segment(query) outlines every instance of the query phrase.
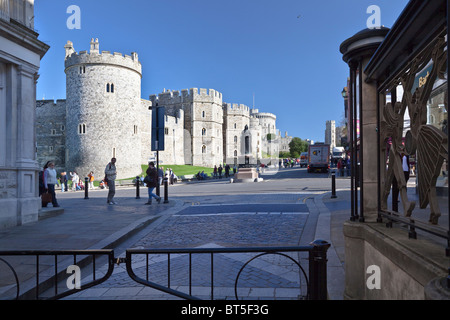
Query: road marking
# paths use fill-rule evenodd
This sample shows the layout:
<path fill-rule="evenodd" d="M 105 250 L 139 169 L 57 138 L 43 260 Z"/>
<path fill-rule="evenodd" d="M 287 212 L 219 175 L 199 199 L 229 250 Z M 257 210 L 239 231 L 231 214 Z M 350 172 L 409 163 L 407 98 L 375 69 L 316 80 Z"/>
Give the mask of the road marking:
<path fill-rule="evenodd" d="M 309 212 L 234 212 L 232 213 L 215 213 L 195 214 L 176 215 L 174 216 L 181 217 L 193 217 L 212 216 L 219 216 L 240 215 L 258 215 L 262 216 L 269 215 L 309 215 Z"/>

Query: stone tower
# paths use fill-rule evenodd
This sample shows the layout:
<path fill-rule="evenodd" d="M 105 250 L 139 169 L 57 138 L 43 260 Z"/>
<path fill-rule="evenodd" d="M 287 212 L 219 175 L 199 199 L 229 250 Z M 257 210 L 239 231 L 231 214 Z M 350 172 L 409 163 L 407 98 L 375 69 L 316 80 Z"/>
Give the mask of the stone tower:
<path fill-rule="evenodd" d="M 244 138 L 243 131 L 250 126 L 250 110 L 248 106 L 241 104 L 235 104 L 223 103 L 224 117 L 224 139 L 225 143 L 224 150 L 225 148 L 224 154 L 226 155 L 225 162 L 231 165 L 237 165 L 244 162 L 242 158 L 244 147 Z"/>
<path fill-rule="evenodd" d="M 223 152 L 223 125 L 222 94 L 216 90 L 200 88 L 182 89 L 181 92 L 168 90 L 158 95 L 150 95 L 150 101 L 155 105 L 164 106 L 166 109 L 166 118 L 171 117 L 178 119 L 183 120 L 184 130 L 183 139 L 184 143 L 174 141 L 174 145 L 173 150 L 178 150 L 179 147 L 183 147 L 184 159 L 184 163 L 196 166 L 201 166 L 212 167 L 223 163 L 224 159 Z M 168 160 L 172 158 L 165 150 L 161 156 L 169 161 L 176 161 L 174 160 Z M 173 140 L 168 137 L 166 131 L 166 139 Z M 181 158 L 177 161 L 183 161 Z"/>
<path fill-rule="evenodd" d="M 279 153 L 279 144 L 277 139 L 278 135 L 278 131 L 276 127 L 276 116 L 271 113 L 261 112 L 257 109 L 252 109 L 250 113 L 252 117 L 258 119 L 262 130 L 261 135 L 262 151 L 263 157 L 270 157 L 277 158 Z"/>
<path fill-rule="evenodd" d="M 141 122 L 140 116 L 142 107 L 141 96 L 141 88 L 142 68 L 137 54 L 133 53 L 129 56 L 114 52 L 104 51 L 100 53 L 98 39 L 92 39 L 90 45 L 90 52 L 84 51 L 76 52 L 70 40 L 65 46 L 66 53 L 65 62 L 66 84 L 66 171 L 76 171 L 82 178 L 92 170 L 97 179 L 103 176 L 105 167 L 112 157 L 117 157 L 118 178 L 128 178 L 141 173 L 141 147 L 140 126 Z"/>
<path fill-rule="evenodd" d="M 185 128 L 191 133 L 192 139 L 192 145 L 193 165 L 208 166 L 218 165 L 223 163 L 223 136 L 222 129 L 223 123 L 222 94 L 216 90 L 200 88 L 199 92 L 195 88 L 191 90 L 190 96 L 193 102 L 188 105 L 188 112 L 185 113 L 191 117 L 185 120 Z"/>

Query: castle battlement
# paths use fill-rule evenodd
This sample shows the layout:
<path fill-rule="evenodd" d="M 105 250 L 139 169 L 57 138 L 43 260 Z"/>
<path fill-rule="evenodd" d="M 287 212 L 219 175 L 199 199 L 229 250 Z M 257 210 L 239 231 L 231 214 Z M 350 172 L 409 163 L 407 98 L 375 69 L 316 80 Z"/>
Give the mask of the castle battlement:
<path fill-rule="evenodd" d="M 270 113 L 262 112 L 264 113 L 252 113 L 252 117 L 253 116 L 260 119 L 265 119 L 269 118 L 275 120 L 276 120 L 276 116 L 274 114 Z"/>
<path fill-rule="evenodd" d="M 36 108 L 38 108 L 50 106 L 54 107 L 59 106 L 66 103 L 66 100 L 64 99 L 56 99 L 58 100 L 50 99 L 46 99 L 42 100 L 37 100 L 36 103 Z"/>
<path fill-rule="evenodd" d="M 244 115 L 249 116 L 250 114 L 250 108 L 247 106 L 243 104 L 222 103 L 227 114 L 232 115 Z"/>
<path fill-rule="evenodd" d="M 121 66 L 136 71 L 142 76 L 142 67 L 138 58 L 138 54 L 134 52 L 129 55 L 123 55 L 122 53 L 114 52 L 113 54 L 109 51 L 102 51 L 100 54 L 98 38 L 97 40 L 92 39 L 91 42 L 90 52 L 84 50 L 77 53 L 75 50 L 72 42 L 68 41 L 64 48 L 66 49 L 65 66 L 66 70 L 72 67 L 82 65 L 91 65 L 96 64 Z"/>
<path fill-rule="evenodd" d="M 165 90 L 161 93 L 157 95 L 156 94 L 150 95 L 150 101 L 154 102 L 158 102 L 159 105 L 168 104 L 172 104 L 194 102 L 204 102 L 217 103 L 222 105 L 222 93 L 219 92 L 213 89 L 195 88 L 189 89 L 182 89 L 180 96 L 180 91 L 176 90 Z"/>

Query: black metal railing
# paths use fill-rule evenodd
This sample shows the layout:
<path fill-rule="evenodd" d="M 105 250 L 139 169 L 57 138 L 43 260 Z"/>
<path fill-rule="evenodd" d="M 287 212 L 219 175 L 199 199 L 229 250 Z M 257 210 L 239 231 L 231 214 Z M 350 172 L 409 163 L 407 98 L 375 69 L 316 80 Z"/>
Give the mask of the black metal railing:
<path fill-rule="evenodd" d="M 299 269 L 299 273 L 306 281 L 307 287 L 305 299 L 312 300 L 327 300 L 327 251 L 331 244 L 321 240 L 317 240 L 309 246 L 285 247 L 258 247 L 236 248 L 195 248 L 173 249 L 130 249 L 126 251 L 127 272 L 132 279 L 141 284 L 184 299 L 190 299 L 195 300 L 200 298 L 192 295 L 192 256 L 201 254 L 210 256 L 210 298 L 214 301 L 214 280 L 215 276 L 214 265 L 214 256 L 218 254 L 245 253 L 259 253 L 242 265 L 236 276 L 234 286 L 235 297 L 238 301 L 238 283 L 241 273 L 250 262 L 265 255 L 279 255 L 291 260 Z M 171 255 L 184 255 L 188 255 L 188 292 L 183 292 L 171 288 Z M 150 267 L 149 260 L 150 255 L 167 255 L 167 285 L 150 281 L 149 274 Z M 299 262 L 286 254 L 289 252 L 305 252 L 309 253 L 309 279 L 306 275 L 306 272 Z M 137 276 L 132 265 L 134 256 L 145 256 L 146 266 L 145 278 Z"/>
<path fill-rule="evenodd" d="M 60 299 L 70 295 L 97 285 L 107 280 L 112 274 L 115 262 L 113 250 L 19 250 L 17 251 L 0 251 L 0 264 L 3 263 L 7 267 L 2 275 L 0 270 L 0 282 L 6 283 L 8 280 L 7 270 L 10 270 L 13 276 L 10 290 L 4 293 L 4 295 L 14 295 L 17 300 L 22 299 L 33 300 Z M 92 265 L 92 269 L 90 273 L 92 279 L 85 284 L 77 288 L 70 289 L 66 286 L 62 286 L 59 284 L 63 279 L 67 281 L 68 267 L 74 267 L 83 268 L 88 265 Z M 108 268 L 107 273 L 98 278 L 96 269 L 99 257 L 106 257 Z M 33 268 L 28 268 L 24 275 L 17 271 L 26 268 L 27 265 L 34 265 L 34 272 L 30 272 Z M 13 259 L 19 256 L 19 260 Z M 100 264 L 104 265 L 103 260 Z M 87 273 L 83 270 L 83 274 Z"/>
<path fill-rule="evenodd" d="M 115 258 L 113 249 L 101 250 L 38 250 L 0 251 L 0 264 L 4 265 L 0 270 L 0 298 L 9 295 L 10 299 L 43 300 L 51 300 L 60 299 L 101 284 L 110 278 L 114 270 L 114 265 L 125 263 L 128 274 L 132 280 L 144 285 L 184 299 L 195 300 L 200 299 L 192 295 L 192 271 L 194 267 L 192 261 L 193 255 L 206 254 L 210 256 L 210 267 L 209 271 L 211 291 L 210 298 L 214 301 L 214 278 L 216 274 L 214 268 L 214 257 L 218 254 L 243 253 L 248 254 L 256 253 L 247 262 L 242 264 L 239 271 L 236 275 L 234 286 L 236 299 L 238 299 L 238 284 L 242 271 L 254 260 L 267 255 L 278 255 L 290 260 L 299 270 L 299 276 L 305 280 L 307 289 L 303 298 L 310 300 L 327 300 L 327 251 L 331 244 L 321 240 L 316 240 L 308 246 L 283 247 L 214 248 L 156 249 L 127 249 L 125 258 Z M 182 292 L 171 288 L 171 257 L 183 254 L 189 256 L 188 270 L 188 279 L 189 287 L 188 292 Z M 152 271 L 149 264 L 149 255 L 167 255 L 167 285 L 159 284 L 151 281 L 149 276 Z M 133 265 L 136 256 L 145 255 L 145 278 L 136 275 Z M 308 253 L 308 261 L 309 277 L 298 260 L 291 257 L 287 253 L 303 253 Z M 78 287 L 75 283 L 76 275 L 70 274 L 75 268 L 79 270 Z M 83 274 L 90 274 L 84 279 L 81 286 L 81 269 Z M 17 271 L 26 269 L 25 276 Z M 11 273 L 8 281 L 7 272 Z M 108 260 L 99 262 L 100 258 Z M 103 269 L 106 261 L 107 269 Z M 97 269 L 102 269 L 102 273 Z M 96 276 L 100 273 L 100 277 Z"/>

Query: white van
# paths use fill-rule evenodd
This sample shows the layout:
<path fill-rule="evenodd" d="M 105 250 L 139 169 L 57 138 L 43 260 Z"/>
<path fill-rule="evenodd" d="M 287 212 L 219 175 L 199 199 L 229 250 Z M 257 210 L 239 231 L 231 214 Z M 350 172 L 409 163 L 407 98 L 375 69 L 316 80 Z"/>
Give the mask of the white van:
<path fill-rule="evenodd" d="M 300 159 L 300 167 L 307 167 L 308 163 L 308 152 L 303 152 L 302 154 L 301 152 Z"/>

